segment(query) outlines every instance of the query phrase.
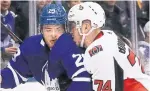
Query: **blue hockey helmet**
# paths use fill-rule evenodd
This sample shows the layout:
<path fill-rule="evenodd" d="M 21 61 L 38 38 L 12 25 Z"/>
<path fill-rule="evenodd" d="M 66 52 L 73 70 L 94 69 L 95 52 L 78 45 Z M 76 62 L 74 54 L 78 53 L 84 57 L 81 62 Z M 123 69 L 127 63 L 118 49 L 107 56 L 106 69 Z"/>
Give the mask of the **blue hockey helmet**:
<path fill-rule="evenodd" d="M 40 25 L 49 25 L 47 24 L 53 25 L 66 24 L 67 20 L 67 14 L 63 6 L 59 4 L 50 4 L 46 5 L 44 8 L 43 6 L 42 12 L 40 16 Z"/>

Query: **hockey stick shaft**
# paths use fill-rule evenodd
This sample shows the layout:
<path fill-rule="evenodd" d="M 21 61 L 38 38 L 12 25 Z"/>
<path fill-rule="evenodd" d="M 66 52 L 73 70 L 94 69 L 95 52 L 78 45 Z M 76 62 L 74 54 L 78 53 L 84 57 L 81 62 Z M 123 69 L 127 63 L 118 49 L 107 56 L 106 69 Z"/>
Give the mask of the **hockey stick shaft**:
<path fill-rule="evenodd" d="M 1 26 L 11 37 L 16 43 L 22 43 L 23 41 L 17 36 L 7 27 L 1 22 Z"/>

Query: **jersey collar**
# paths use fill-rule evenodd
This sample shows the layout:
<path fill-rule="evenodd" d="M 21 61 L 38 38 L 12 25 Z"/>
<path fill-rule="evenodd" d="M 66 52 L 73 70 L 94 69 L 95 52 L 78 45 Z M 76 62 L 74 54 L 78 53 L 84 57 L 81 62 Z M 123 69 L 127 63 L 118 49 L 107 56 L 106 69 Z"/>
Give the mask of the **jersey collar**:
<path fill-rule="evenodd" d="M 105 34 L 101 31 L 95 38 L 94 41 L 100 38 Z"/>

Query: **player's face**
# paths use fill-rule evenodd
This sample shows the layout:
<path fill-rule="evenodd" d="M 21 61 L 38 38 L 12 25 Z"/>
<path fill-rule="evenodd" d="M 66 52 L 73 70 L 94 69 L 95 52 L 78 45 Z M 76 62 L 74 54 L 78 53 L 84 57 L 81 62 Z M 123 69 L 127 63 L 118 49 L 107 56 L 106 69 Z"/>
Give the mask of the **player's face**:
<path fill-rule="evenodd" d="M 116 0 L 107 0 L 103 2 L 107 3 L 109 5 L 114 6 L 116 4 Z"/>
<path fill-rule="evenodd" d="M 46 4 L 51 4 L 53 0 L 46 0 Z"/>
<path fill-rule="evenodd" d="M 71 29 L 71 31 L 73 38 L 77 45 L 80 45 L 81 41 L 83 36 L 79 34 L 87 34 L 90 30 L 91 28 L 91 22 L 88 20 L 86 20 L 82 22 L 82 25 L 80 29 L 78 28 L 76 28 L 76 24 L 73 22 L 70 23 Z M 79 33 L 79 32 L 80 32 L 81 33 Z M 85 45 L 85 44 L 84 43 L 84 45 Z"/>
<path fill-rule="evenodd" d="M 69 6 L 68 4 L 69 8 L 71 8 L 76 5 L 82 2 L 79 1 L 81 0 L 78 0 L 74 1 L 76 0 L 73 0 L 69 1 Z"/>
<path fill-rule="evenodd" d="M 10 0 L 0 0 L 1 4 L 1 10 L 2 12 L 8 10 L 10 6 L 11 2 Z"/>
<path fill-rule="evenodd" d="M 41 9 L 45 6 L 46 2 L 45 0 L 39 0 L 37 1 L 36 1 L 38 9 Z"/>
<path fill-rule="evenodd" d="M 76 24 L 74 22 L 70 22 L 70 25 L 69 25 L 73 39 L 76 43 L 79 47 L 82 37 L 83 36 L 81 36 L 76 28 Z"/>
<path fill-rule="evenodd" d="M 43 30 L 42 30 L 45 41 L 49 48 L 52 48 L 58 38 L 64 33 L 64 29 L 63 25 L 44 25 L 43 28 Z"/>

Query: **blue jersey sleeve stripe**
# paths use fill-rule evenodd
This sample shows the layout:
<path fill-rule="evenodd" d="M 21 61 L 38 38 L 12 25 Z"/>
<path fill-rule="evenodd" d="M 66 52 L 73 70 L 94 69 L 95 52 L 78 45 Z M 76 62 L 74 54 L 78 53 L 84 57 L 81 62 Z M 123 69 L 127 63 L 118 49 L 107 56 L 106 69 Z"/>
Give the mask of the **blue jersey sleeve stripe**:
<path fill-rule="evenodd" d="M 72 75 L 71 79 L 72 77 L 72 79 L 81 73 L 87 70 L 84 68 L 82 68 L 78 70 Z"/>
<path fill-rule="evenodd" d="M 82 82 L 80 81 L 87 82 L 91 82 L 91 78 L 87 77 L 76 77 L 71 80 L 73 81 L 77 81 Z"/>
<path fill-rule="evenodd" d="M 24 82 L 28 80 L 29 79 L 24 77 L 16 71 L 17 75 L 23 80 L 21 81 L 25 81 Z"/>
<path fill-rule="evenodd" d="M 19 79 L 16 72 L 15 71 L 11 66 L 9 62 L 7 66 L 9 69 L 10 69 L 13 75 L 15 82 L 16 86 L 20 84 L 19 81 Z"/>
<path fill-rule="evenodd" d="M 7 67 L 12 71 L 12 72 L 14 76 L 16 84 L 17 82 L 17 85 L 19 80 L 17 80 L 18 76 L 20 77 L 23 82 L 24 80 L 24 82 L 28 80 L 29 79 L 24 77 L 14 69 L 12 67 L 10 63 L 9 62 Z M 20 83 L 19 82 L 19 84 L 20 84 Z"/>

